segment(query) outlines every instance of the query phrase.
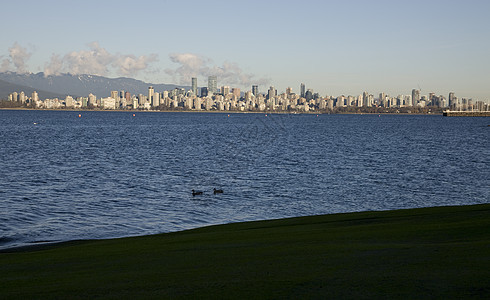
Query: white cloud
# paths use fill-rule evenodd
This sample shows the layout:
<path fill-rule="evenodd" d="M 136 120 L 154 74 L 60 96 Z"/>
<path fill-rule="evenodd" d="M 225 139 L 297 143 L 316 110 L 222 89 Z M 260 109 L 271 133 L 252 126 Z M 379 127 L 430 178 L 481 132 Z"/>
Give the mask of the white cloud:
<path fill-rule="evenodd" d="M 67 54 L 62 57 L 58 54 L 53 54 L 49 63 L 45 64 L 44 72 L 46 76 L 51 75 L 56 75 L 61 73 L 80 74 L 88 74 L 106 76 L 113 71 L 118 75 L 129 76 L 135 76 L 141 71 L 146 70 L 150 67 L 150 63 L 159 60 L 156 54 L 145 55 L 137 57 L 131 54 L 112 54 L 102 47 L 97 42 L 93 42 L 88 45 L 90 49 L 88 50 L 73 51 Z"/>
<path fill-rule="evenodd" d="M 63 66 L 63 59 L 57 54 L 52 54 L 50 62 L 45 64 L 44 73 L 45 76 L 53 75 L 57 75 L 61 73 Z"/>
<path fill-rule="evenodd" d="M 0 72 L 5 72 L 10 70 L 10 64 L 11 64 L 10 60 L 6 58 L 4 59 L 2 59 L 3 57 L 2 55 L 0 58 L 2 61 L 0 65 Z"/>
<path fill-rule="evenodd" d="M 173 69 L 166 69 L 165 72 L 173 77 L 174 80 L 178 80 L 182 84 L 189 84 L 192 77 L 202 76 L 205 77 L 212 75 L 216 75 L 220 84 L 232 85 L 249 86 L 253 84 L 267 84 L 271 80 L 266 78 L 256 78 L 256 75 L 244 73 L 237 63 L 229 62 L 224 62 L 222 66 L 218 66 L 214 65 L 212 60 L 200 55 L 189 53 L 174 53 L 169 56 L 170 60 L 178 65 L 178 67 Z"/>
<path fill-rule="evenodd" d="M 158 60 L 158 56 L 155 54 L 151 54 L 148 56 L 141 56 L 137 58 L 133 55 L 119 55 L 113 63 L 112 65 L 115 67 L 117 72 L 121 75 L 128 76 L 136 74 L 140 71 L 148 69 L 150 63 L 154 62 Z"/>
<path fill-rule="evenodd" d="M 153 54 L 137 56 L 130 54 L 111 53 L 96 42 L 91 42 L 86 50 L 74 51 L 64 54 L 53 53 L 49 62 L 45 63 L 44 68 L 45 76 L 67 73 L 74 74 L 88 74 L 106 76 L 113 74 L 130 77 L 135 77 L 141 72 L 152 73 L 152 63 L 158 61 L 158 54 Z M 271 79 L 259 78 L 252 74 L 245 73 L 237 63 L 225 61 L 221 66 L 215 64 L 211 59 L 198 54 L 186 53 L 174 53 L 169 55 L 170 60 L 178 66 L 173 69 L 166 69 L 165 73 L 171 75 L 173 79 L 181 84 L 190 84 L 191 77 L 206 77 L 212 75 L 218 76 L 219 85 L 228 85 L 248 87 L 253 84 L 265 85 L 269 83 Z M 0 72 L 15 70 L 18 74 L 27 72 L 26 62 L 32 54 L 15 42 L 9 49 L 9 58 L 0 57 Z"/>
<path fill-rule="evenodd" d="M 14 71 L 18 73 L 24 73 L 28 72 L 27 68 L 26 61 L 31 57 L 32 53 L 28 52 L 26 48 L 24 48 L 16 42 L 8 49 L 9 53 L 9 57 L 3 59 L 0 65 L 0 72 L 10 71 Z M 12 69 L 12 64 L 16 68 Z"/>

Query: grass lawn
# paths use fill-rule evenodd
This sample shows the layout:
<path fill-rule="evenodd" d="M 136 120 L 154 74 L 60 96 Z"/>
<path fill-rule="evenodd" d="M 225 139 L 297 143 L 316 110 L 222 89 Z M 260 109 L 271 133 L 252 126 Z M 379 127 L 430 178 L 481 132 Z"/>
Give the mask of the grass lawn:
<path fill-rule="evenodd" d="M 477 298 L 490 299 L 490 204 L 479 205 L 325 215 L 266 221 L 240 223 L 214 226 L 168 234 L 106 240 L 78 241 L 0 252 L 0 299 L 85 298 L 107 298 L 111 299 L 138 298 L 319 298 L 336 299 L 340 298 L 431 299 Z"/>

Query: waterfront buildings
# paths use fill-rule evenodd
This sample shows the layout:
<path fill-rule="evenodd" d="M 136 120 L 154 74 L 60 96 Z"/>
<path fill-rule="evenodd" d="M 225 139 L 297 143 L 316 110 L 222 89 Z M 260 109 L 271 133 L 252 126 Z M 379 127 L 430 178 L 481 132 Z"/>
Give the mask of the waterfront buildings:
<path fill-rule="evenodd" d="M 217 76 L 209 76 L 208 79 L 208 95 L 212 95 L 216 93 L 217 91 Z"/>
<path fill-rule="evenodd" d="M 218 76 L 208 76 L 208 87 L 201 87 L 199 96 L 198 93 L 197 78 L 192 78 L 192 85 L 190 90 L 179 88 L 167 91 L 156 91 L 153 86 L 149 86 L 147 94 L 131 95 L 130 91 L 108 91 L 108 97 L 98 97 L 91 93 L 86 97 L 77 97 L 67 96 L 63 99 L 40 99 L 38 92 L 33 92 L 30 97 L 21 91 L 11 93 L 8 97 L 8 101 L 16 102 L 20 105 L 42 108 L 54 109 L 59 108 L 87 108 L 112 109 L 175 110 L 240 111 L 315 112 L 363 112 L 376 111 L 380 109 L 388 109 L 392 112 L 409 112 L 421 109 L 440 109 L 447 108 L 458 111 L 486 111 L 490 109 L 488 103 L 465 98 L 458 99 L 454 92 L 450 92 L 447 99 L 442 95 L 437 96 L 433 91 L 427 95 L 421 95 L 420 89 L 413 89 L 409 95 L 390 96 L 382 91 L 377 98 L 366 91 L 358 95 L 322 96 L 310 89 L 306 89 L 305 83 L 301 83 L 299 94 L 294 93 L 293 89 L 289 87 L 283 92 L 278 91 L 271 85 L 265 94 L 259 93 L 259 85 L 252 85 L 251 89 L 242 93 L 239 88 L 224 85 L 217 89 Z"/>
<path fill-rule="evenodd" d="M 192 84 L 191 89 L 194 95 L 196 96 L 198 95 L 197 90 L 197 78 L 194 77 L 190 80 L 192 80 Z"/>
<path fill-rule="evenodd" d="M 259 90 L 258 85 L 253 85 L 252 88 L 252 94 L 256 97 L 258 97 L 259 93 Z"/>

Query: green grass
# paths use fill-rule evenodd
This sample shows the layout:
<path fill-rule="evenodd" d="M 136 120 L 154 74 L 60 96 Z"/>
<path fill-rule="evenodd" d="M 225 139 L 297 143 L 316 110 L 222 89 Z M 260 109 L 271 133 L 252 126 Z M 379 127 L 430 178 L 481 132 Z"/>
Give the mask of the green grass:
<path fill-rule="evenodd" d="M 119 239 L 92 241 L 77 241 L 0 253 L 0 299 L 82 298 L 106 298 L 113 299 L 136 298 L 293 298 L 350 298 L 419 299 L 490 298 L 490 204 L 472 206 L 442 207 L 392 211 L 339 214 L 221 225 L 174 233 Z"/>

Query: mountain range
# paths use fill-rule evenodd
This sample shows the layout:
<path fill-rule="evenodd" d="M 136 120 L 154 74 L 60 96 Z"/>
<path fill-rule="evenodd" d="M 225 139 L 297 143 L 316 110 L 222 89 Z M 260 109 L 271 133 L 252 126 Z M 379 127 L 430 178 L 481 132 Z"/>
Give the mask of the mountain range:
<path fill-rule="evenodd" d="M 158 84 L 148 83 L 135 79 L 122 77 L 118 78 L 109 78 L 100 76 L 84 74 L 80 75 L 65 74 L 45 76 L 44 72 L 36 73 L 27 73 L 21 74 L 13 72 L 0 72 L 0 99 L 7 99 L 10 93 L 23 91 L 26 95 L 30 96 L 33 91 L 37 91 L 41 99 L 50 98 L 63 98 L 69 95 L 76 97 L 81 96 L 87 96 L 91 93 L 99 97 L 109 97 L 111 91 L 127 91 L 132 94 L 148 94 L 148 86 L 153 86 L 155 91 L 160 92 L 182 87 L 190 90 L 190 87 L 171 84 Z"/>

